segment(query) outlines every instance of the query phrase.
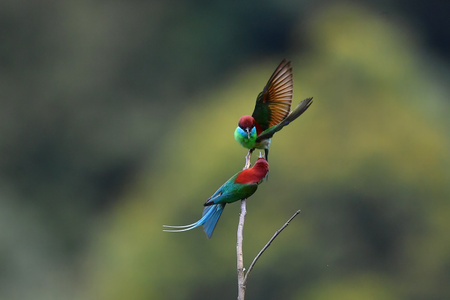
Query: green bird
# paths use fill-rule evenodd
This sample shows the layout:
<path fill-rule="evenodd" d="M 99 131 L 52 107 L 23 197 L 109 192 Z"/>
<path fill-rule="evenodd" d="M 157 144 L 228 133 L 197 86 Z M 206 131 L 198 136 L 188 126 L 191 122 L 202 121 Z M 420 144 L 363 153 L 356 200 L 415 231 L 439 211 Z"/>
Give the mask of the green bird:
<path fill-rule="evenodd" d="M 248 198 L 255 193 L 259 184 L 263 182 L 269 170 L 269 166 L 266 160 L 261 157 L 255 163 L 253 167 L 246 169 L 235 174 L 218 189 L 204 204 L 204 208 L 202 216 L 197 222 L 188 225 L 176 226 L 163 225 L 166 229 L 163 231 L 170 232 L 178 232 L 187 231 L 203 225 L 206 235 L 210 239 L 226 204 L 236 202 L 236 201 Z"/>
<path fill-rule="evenodd" d="M 262 92 L 260 92 L 256 100 L 256 104 L 252 116 L 246 115 L 242 116 L 234 133 L 235 140 L 244 147 L 249 149 L 248 159 L 255 148 L 264 149 L 265 153 L 265 159 L 268 160 L 268 156 L 271 140 L 274 134 L 279 131 L 301 115 L 312 103 L 312 97 L 304 100 L 291 112 L 291 107 L 293 92 L 293 79 L 291 63 L 284 59 L 279 65 L 269 79 Z"/>

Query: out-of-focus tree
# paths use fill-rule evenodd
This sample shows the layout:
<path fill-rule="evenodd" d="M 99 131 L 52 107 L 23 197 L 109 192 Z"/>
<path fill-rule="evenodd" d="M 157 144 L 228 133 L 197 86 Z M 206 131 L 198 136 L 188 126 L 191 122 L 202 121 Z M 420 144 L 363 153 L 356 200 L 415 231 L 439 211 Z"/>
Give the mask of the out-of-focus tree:
<path fill-rule="evenodd" d="M 335 1 L 261 1 L 257 4 L 216 1 L 36 1 L 32 2 L 5 0 L 0 3 L 0 93 L 0 299 L 67 299 L 85 286 L 77 280 L 84 271 L 98 289 L 91 289 L 102 296 L 118 291 L 107 288 L 104 264 L 111 264 L 110 277 L 114 278 L 122 266 L 113 253 L 101 258 L 91 253 L 92 269 L 85 270 L 84 255 L 95 238 L 106 245 L 111 233 L 112 252 L 122 257 L 151 247 L 134 242 L 127 251 L 118 231 L 141 240 L 149 237 L 133 227 L 139 221 L 143 231 L 152 225 L 151 245 L 160 243 L 160 225 L 168 220 L 170 206 L 183 207 L 190 212 L 173 211 L 172 221 L 189 221 L 198 217 L 198 208 L 192 202 L 202 196 L 242 166 L 241 152 L 230 135 L 241 113 L 251 113 L 254 100 L 272 69 L 283 57 L 294 58 L 296 97 L 315 96 L 317 102 L 302 122 L 275 138 L 273 152 L 293 150 L 274 156 L 270 182 L 260 194 L 269 194 L 257 201 L 268 201 L 249 219 L 246 232 L 256 232 L 247 238 L 248 251 L 255 251 L 279 223 L 275 219 L 262 224 L 256 220 L 266 215 L 270 199 L 280 199 L 283 219 L 298 207 L 291 197 L 300 193 L 291 190 L 293 185 L 301 187 L 304 221 L 300 229 L 303 235 L 294 239 L 317 247 L 312 250 L 288 243 L 282 246 L 286 258 L 275 261 L 280 252 L 267 257 L 251 279 L 249 298 L 253 288 L 270 298 L 275 288 L 266 293 L 262 287 L 282 286 L 288 295 L 320 297 L 309 284 L 333 292 L 338 285 L 332 279 L 326 285 L 316 267 L 303 260 L 296 262 L 311 269 L 297 286 L 285 286 L 274 267 L 293 260 L 293 254 L 316 253 L 321 262 L 335 257 L 344 263 L 356 257 L 355 264 L 369 261 L 367 268 L 391 265 L 404 269 L 397 285 L 408 290 L 414 280 L 421 283 L 411 288 L 410 294 L 429 295 L 444 281 L 447 245 L 443 233 L 447 227 L 448 212 L 443 182 L 448 181 L 448 159 L 440 154 L 448 149 L 448 79 L 448 39 L 445 2 L 395 1 L 368 2 L 366 11 L 347 5 L 337 13 L 321 14 Z M 138 284 L 129 292 L 171 298 L 195 296 L 204 292 L 200 286 L 184 279 L 199 274 L 189 265 L 194 247 L 189 243 L 185 255 L 168 267 L 162 259 L 163 276 L 138 268 L 123 273 Z M 221 286 L 215 293 L 234 296 L 234 278 L 225 270 L 206 267 L 205 273 L 217 274 L 208 279 L 212 284 L 220 276 Z M 188 195 L 162 193 L 170 181 L 187 173 L 193 178 L 208 178 L 207 182 L 198 180 L 182 191 L 192 196 L 187 204 Z M 232 265 L 234 232 L 221 232 L 230 248 L 213 246 L 221 260 Z M 151 269 L 155 260 L 168 250 L 162 246 L 149 252 L 142 265 Z M 157 207 L 160 218 L 148 223 L 153 214 L 132 201 L 143 198 L 152 211 Z M 332 229 L 342 227 L 361 231 L 342 231 L 350 242 L 343 244 Z M 363 278 L 379 278 L 369 286 L 384 286 L 386 276 L 372 273 Z M 177 249 L 193 235 L 165 241 Z M 186 294 L 178 295 L 176 290 L 164 285 L 166 281 L 176 282 Z M 291 134 L 304 138 L 314 134 L 305 149 Z M 203 262 L 218 258 L 210 253 L 194 253 Z M 380 220 L 370 213 L 375 211 L 391 213 Z M 142 212 L 141 217 L 129 216 L 131 206 Z M 282 160 L 306 154 L 308 160 Z M 311 213 L 305 214 L 306 209 L 320 212 L 324 220 Z M 342 284 L 348 287 L 352 277 L 342 277 Z M 138 181 L 156 191 L 135 187 Z M 215 124 L 207 134 L 202 129 L 206 124 Z M 229 208 L 229 227 L 236 223 Z M 355 249 L 362 249 L 361 255 L 348 255 Z M 339 253 L 327 250 L 339 244 Z M 136 264 L 140 266 L 142 256 L 136 254 Z M 321 238 L 328 232 L 330 245 Z M 412 250 L 401 252 L 407 242 Z M 394 259 L 393 251 L 406 260 Z M 170 277 L 184 266 L 178 277 Z M 416 234 L 429 237 L 421 241 Z M 205 243 L 200 233 L 197 242 Z M 93 249 L 104 249 L 98 243 Z"/>
<path fill-rule="evenodd" d="M 294 98 L 300 100 L 307 96 L 315 96 L 314 105 L 298 120 L 272 139 L 270 178 L 248 202 L 244 248 L 250 258 L 295 209 L 303 209 L 301 214 L 259 263 L 249 282 L 247 297 L 258 299 L 440 299 L 450 296 L 447 285 L 450 244 L 448 236 L 449 197 L 448 122 L 444 112 L 448 109 L 448 87 L 434 77 L 442 75 L 436 61 L 422 54 L 418 42 L 405 26 L 368 10 L 345 5 L 325 9 L 299 25 L 309 38 L 309 49 L 294 61 Z M 89 260 L 88 294 L 95 298 L 118 299 L 129 297 L 136 299 L 160 298 L 177 299 L 228 299 L 236 296 L 234 253 L 238 206 L 231 207 L 224 215 L 213 239 L 207 240 L 201 230 L 176 235 L 161 232 L 161 224 L 187 223 L 198 218 L 203 201 L 218 183 L 241 167 L 246 151 L 234 143 L 232 135 L 237 120 L 243 112 L 251 112 L 255 98 L 277 61 L 271 60 L 242 71 L 229 83 L 205 96 L 199 105 L 185 112 L 165 139 L 156 165 L 152 165 L 137 187 L 131 189 L 96 242 Z"/>

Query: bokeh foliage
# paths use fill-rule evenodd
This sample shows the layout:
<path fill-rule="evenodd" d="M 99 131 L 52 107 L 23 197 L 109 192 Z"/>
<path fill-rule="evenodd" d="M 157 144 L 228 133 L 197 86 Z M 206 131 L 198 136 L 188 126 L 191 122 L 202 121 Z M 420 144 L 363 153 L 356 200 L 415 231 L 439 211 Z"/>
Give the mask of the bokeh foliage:
<path fill-rule="evenodd" d="M 235 244 L 239 205 L 228 205 L 211 240 L 207 240 L 200 229 L 181 234 L 162 233 L 162 224 L 183 225 L 199 219 L 204 201 L 228 178 L 243 167 L 246 151 L 233 140 L 233 131 L 240 116 L 251 113 L 257 94 L 284 55 L 294 62 L 294 104 L 312 95 L 316 101 L 304 115 L 275 136 L 272 142 L 269 179 L 248 202 L 244 246 L 246 266 L 270 237 L 297 208 L 303 210 L 258 263 L 250 279 L 247 294 L 248 299 L 450 299 L 449 277 L 450 271 L 450 210 L 449 107 L 448 63 L 431 53 L 423 41 L 430 37 L 414 28 L 388 4 L 381 9 L 352 3 L 315 5 L 308 1 L 261 1 L 258 5 L 218 2 L 149 1 L 109 2 L 66 1 L 39 6 L 7 1 L 2 4 L 3 48 L 1 129 L 0 224 L 0 298 L 18 299 L 227 299 L 236 297 Z"/>
<path fill-rule="evenodd" d="M 249 282 L 248 297 L 252 299 L 440 299 L 450 296 L 450 290 L 446 285 L 450 248 L 448 235 L 449 195 L 448 124 L 442 111 L 449 107 L 442 95 L 448 95 L 448 88 L 432 81 L 430 62 L 421 57 L 415 40 L 406 30 L 365 10 L 338 7 L 322 12 L 301 25 L 310 37 L 308 52 L 294 59 L 296 101 L 314 94 L 316 101 L 304 116 L 275 136 L 271 150 L 271 169 L 269 179 L 249 201 L 244 244 L 247 264 L 278 227 L 299 207 L 302 213 L 263 256 Z M 129 192 L 123 205 L 118 206 L 106 230 L 102 231 L 91 255 L 90 285 L 96 296 L 107 299 L 130 297 L 134 299 L 227 299 L 235 297 L 235 239 L 238 205 L 227 207 L 213 238 L 207 241 L 200 229 L 178 235 L 161 232 L 161 224 L 187 224 L 200 216 L 202 202 L 227 178 L 242 167 L 245 153 L 233 140 L 232 132 L 240 113 L 251 111 L 255 96 L 277 62 L 271 60 L 259 65 L 240 70 L 230 82 L 211 92 L 182 114 L 173 130 L 164 136 L 156 164 L 144 172 L 140 184 Z"/>

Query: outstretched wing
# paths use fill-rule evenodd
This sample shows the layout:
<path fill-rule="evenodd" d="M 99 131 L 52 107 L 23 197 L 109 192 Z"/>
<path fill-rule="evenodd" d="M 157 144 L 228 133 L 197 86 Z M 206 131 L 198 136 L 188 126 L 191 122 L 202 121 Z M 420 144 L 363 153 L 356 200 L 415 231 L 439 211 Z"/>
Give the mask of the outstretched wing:
<path fill-rule="evenodd" d="M 287 117 L 290 111 L 293 93 L 293 79 L 291 63 L 284 59 L 276 69 L 268 81 L 262 92 L 258 95 L 254 111 L 252 115 L 255 120 L 259 125 L 257 128 L 258 134 L 267 129 L 279 123 Z"/>
<path fill-rule="evenodd" d="M 307 110 L 312 103 L 313 98 L 312 97 L 304 100 L 283 120 L 278 124 L 271 127 L 263 132 L 257 137 L 256 142 L 259 142 L 265 139 L 269 139 L 270 138 L 277 132 L 289 124 L 297 118 L 304 112 Z"/>

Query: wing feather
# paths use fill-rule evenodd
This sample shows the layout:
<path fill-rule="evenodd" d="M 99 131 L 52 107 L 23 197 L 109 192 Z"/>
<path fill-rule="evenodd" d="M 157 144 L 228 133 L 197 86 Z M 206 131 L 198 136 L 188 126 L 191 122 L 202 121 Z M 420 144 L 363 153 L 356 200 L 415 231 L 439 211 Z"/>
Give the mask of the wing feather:
<path fill-rule="evenodd" d="M 289 115 L 292 101 L 293 91 L 293 79 L 291 63 L 284 59 L 279 65 L 269 79 L 262 92 L 258 95 L 254 111 L 252 115 L 255 120 L 261 127 L 262 131 L 267 129 L 270 127 L 279 123 Z"/>

